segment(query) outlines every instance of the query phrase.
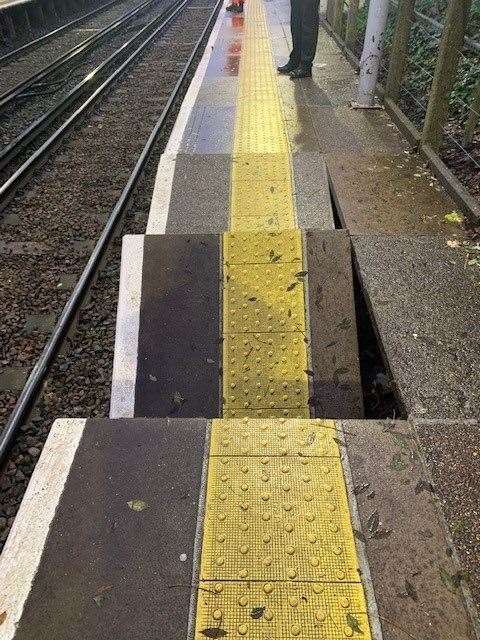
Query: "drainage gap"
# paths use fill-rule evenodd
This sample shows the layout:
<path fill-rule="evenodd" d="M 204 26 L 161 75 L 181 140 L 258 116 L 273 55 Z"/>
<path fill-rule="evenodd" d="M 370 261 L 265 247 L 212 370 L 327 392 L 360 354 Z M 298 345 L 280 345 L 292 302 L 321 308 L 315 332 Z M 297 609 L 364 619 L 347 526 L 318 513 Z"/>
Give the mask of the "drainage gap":
<path fill-rule="evenodd" d="M 391 374 L 385 361 L 380 347 L 356 268 L 355 261 L 352 260 L 353 283 L 360 367 L 365 416 L 368 419 L 403 418 L 405 414 L 396 399 L 394 386 Z M 348 230 L 343 225 L 337 208 L 333 191 L 333 186 L 329 177 L 329 190 L 335 228 Z"/>

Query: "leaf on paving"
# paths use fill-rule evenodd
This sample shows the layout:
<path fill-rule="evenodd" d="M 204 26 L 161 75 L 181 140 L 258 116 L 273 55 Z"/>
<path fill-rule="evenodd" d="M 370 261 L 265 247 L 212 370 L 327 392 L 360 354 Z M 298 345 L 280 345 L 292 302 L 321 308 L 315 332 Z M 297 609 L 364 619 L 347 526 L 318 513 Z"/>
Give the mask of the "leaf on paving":
<path fill-rule="evenodd" d="M 255 297 L 251 297 L 247 299 L 252 302 L 253 302 L 257 300 L 257 298 Z"/>
<path fill-rule="evenodd" d="M 346 443 L 341 440 L 335 437 L 333 437 L 333 439 L 338 445 L 342 447 L 346 447 Z"/>
<path fill-rule="evenodd" d="M 259 619 L 262 617 L 265 610 L 265 609 L 264 605 L 263 607 L 256 607 L 252 609 L 250 615 L 252 619 Z"/>
<path fill-rule="evenodd" d="M 446 244 L 451 248 L 456 248 L 460 247 L 460 242 L 457 240 L 447 240 Z"/>
<path fill-rule="evenodd" d="M 200 631 L 201 634 L 208 638 L 222 638 L 226 636 L 227 632 L 223 629 L 216 627 L 218 628 L 207 628 Z"/>
<path fill-rule="evenodd" d="M 350 318 L 346 317 L 337 325 L 338 328 L 344 330 L 348 329 L 351 325 L 351 321 Z"/>
<path fill-rule="evenodd" d="M 358 620 L 355 616 L 350 613 L 347 613 L 346 620 L 348 625 L 352 630 L 352 631 L 361 635 L 365 635 L 361 628 Z"/>
<path fill-rule="evenodd" d="M 316 433 L 314 432 L 310 432 L 307 438 L 307 444 L 309 445 L 311 445 L 315 442 L 316 438 Z"/>
<path fill-rule="evenodd" d="M 295 277 L 300 278 L 304 278 L 307 274 L 309 272 L 305 271 L 301 271 L 297 273 L 296 272 Z"/>
<path fill-rule="evenodd" d="M 127 504 L 131 510 L 138 512 L 142 511 L 148 508 L 148 507 L 147 503 L 142 500 L 138 499 L 133 499 L 135 500 L 128 501 Z"/>
<path fill-rule="evenodd" d="M 455 210 L 447 214 L 445 214 L 444 219 L 446 222 L 454 224 L 461 224 L 464 220 L 464 218 L 462 214 Z"/>
<path fill-rule="evenodd" d="M 6 611 L 2 611 L 4 612 L 0 613 L 0 625 L 4 623 L 7 617 L 7 613 Z"/>
<path fill-rule="evenodd" d="M 377 530 L 379 526 L 380 520 L 378 510 L 375 510 L 370 516 L 367 521 L 367 527 L 371 534 L 375 533 Z"/>
<path fill-rule="evenodd" d="M 433 493 L 435 492 L 433 485 L 429 482 L 424 480 L 419 480 L 416 485 L 415 488 L 415 494 L 419 494 L 423 491 L 427 491 Z"/>
<path fill-rule="evenodd" d="M 365 536 L 361 531 L 354 529 L 353 530 L 354 536 L 363 543 L 366 544 L 367 541 Z"/>
<path fill-rule="evenodd" d="M 215 362 L 215 360 L 211 358 L 206 358 L 206 362 L 209 364 L 214 364 Z"/>
<path fill-rule="evenodd" d="M 405 470 L 407 466 L 407 465 L 403 459 L 403 458 L 401 453 L 396 453 L 392 458 L 390 464 L 390 468 L 393 470 L 398 471 Z"/>
<path fill-rule="evenodd" d="M 440 576 L 443 584 L 451 591 L 456 591 L 460 585 L 463 576 L 462 572 L 458 572 L 451 574 L 441 566 L 440 569 Z"/>
<path fill-rule="evenodd" d="M 306 369 L 303 371 L 308 375 L 306 376 L 314 377 L 314 372 L 312 370 Z"/>
<path fill-rule="evenodd" d="M 405 583 L 405 594 L 416 602 L 418 601 L 418 596 L 415 588 L 406 578 Z"/>
<path fill-rule="evenodd" d="M 148 375 L 150 376 L 148 376 L 150 380 L 150 381 L 155 382 L 157 382 L 157 377 L 151 374 Z"/>
<path fill-rule="evenodd" d="M 298 282 L 294 282 L 289 285 L 288 286 L 286 290 L 289 291 L 293 290 L 298 284 Z"/>
<path fill-rule="evenodd" d="M 180 392 L 176 391 L 173 396 L 173 401 L 176 406 L 180 406 L 185 402 L 185 398 L 182 396 Z"/>
<path fill-rule="evenodd" d="M 291 317 L 292 315 L 292 310 L 289 308 L 287 313 L 288 317 Z"/>
<path fill-rule="evenodd" d="M 353 491 L 354 495 L 359 495 L 366 491 L 370 486 L 370 483 L 362 483 L 364 484 L 354 486 Z"/>

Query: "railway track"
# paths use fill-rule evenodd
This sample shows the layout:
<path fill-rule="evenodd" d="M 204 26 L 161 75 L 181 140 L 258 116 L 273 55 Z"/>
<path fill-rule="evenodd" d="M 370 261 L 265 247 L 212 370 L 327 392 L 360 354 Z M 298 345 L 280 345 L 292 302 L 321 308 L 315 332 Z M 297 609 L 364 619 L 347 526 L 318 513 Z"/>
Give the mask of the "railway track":
<path fill-rule="evenodd" d="M 31 372 L 21 393 L 0 392 L 0 412 L 9 419 L 0 437 L 0 461 L 4 466 L 1 512 L 9 522 L 7 528 L 0 532 L 0 544 L 5 539 L 40 449 L 50 422 L 50 410 L 63 412 L 52 405 L 52 376 L 60 375 L 64 378 L 87 357 L 92 367 L 91 349 L 95 342 L 96 372 L 104 377 L 104 388 L 100 390 L 98 380 L 85 389 L 87 396 L 93 391 L 101 405 L 103 395 L 108 395 L 110 371 L 103 371 L 103 363 L 111 360 L 116 290 L 118 281 L 119 251 L 115 243 L 102 272 L 100 268 L 117 231 L 128 211 L 129 231 L 138 232 L 144 229 L 153 178 L 158 158 L 175 110 L 195 66 L 220 4 L 204 3 L 199 6 L 199 0 L 179 4 L 177 22 L 172 19 L 159 47 L 165 52 L 172 51 L 170 60 L 163 62 L 154 46 L 142 60 L 143 72 L 155 68 L 159 88 L 163 69 L 163 93 L 150 83 L 145 93 L 159 95 L 155 118 L 152 111 L 140 113 L 139 99 L 133 95 L 130 116 L 135 112 L 139 115 L 138 125 L 146 134 L 141 143 L 134 129 L 126 134 L 124 147 L 138 151 L 130 163 L 134 167 L 127 171 L 125 159 L 112 146 L 107 157 L 115 159 L 115 186 L 102 202 L 96 202 L 82 215 L 82 203 L 78 201 L 78 210 L 65 220 L 72 194 L 63 186 L 69 184 L 75 165 L 85 161 L 85 152 L 89 153 L 93 164 L 94 150 L 80 127 L 70 143 L 62 142 L 62 150 L 54 156 L 55 166 L 42 169 L 40 175 L 46 174 L 42 183 L 29 188 L 29 198 L 16 196 L 8 213 L 10 217 L 22 209 L 27 212 L 22 226 L 29 227 L 27 234 L 19 234 L 0 223 L 0 248 L 17 238 L 17 245 L 28 236 L 34 244 L 43 240 L 55 253 L 48 256 L 19 256 L 20 263 L 25 264 L 25 272 L 20 278 L 26 288 L 21 293 L 13 282 L 3 292 L 2 306 L 9 303 L 9 292 L 15 290 L 18 300 L 29 291 L 30 297 L 37 291 L 36 310 L 49 307 L 57 312 L 55 325 L 48 335 L 35 334 L 30 340 L 21 328 L 33 298 L 26 300 L 26 310 L 15 309 L 13 321 L 7 317 L 9 343 L 1 354 L 3 361 L 15 365 L 14 357 L 30 352 Z M 87 119 L 86 130 L 108 125 L 133 85 L 139 86 L 132 69 L 131 79 L 124 79 Z M 75 410 L 87 411 L 88 397 L 80 398 L 86 374 L 73 374 L 76 381 L 69 385 L 69 403 L 76 403 Z M 54 178 L 65 164 L 68 144 L 80 154 L 62 183 L 55 186 Z M 59 271 L 77 272 L 76 284 L 70 292 L 55 287 Z M 97 279 L 105 288 L 100 293 L 102 302 L 94 309 L 86 303 L 87 293 Z M 63 347 L 71 345 L 69 336 L 82 308 L 84 327 L 80 331 L 80 341 L 65 353 Z M 80 256 L 70 254 L 80 233 L 88 237 L 93 250 Z M 18 259 L 13 256 L 2 272 L 6 283 L 14 273 Z M 56 188 L 57 195 L 49 210 L 45 202 L 46 190 Z M 100 207 L 105 210 L 110 203 L 94 233 L 92 219 Z M 85 331 L 104 332 L 103 343 L 85 337 Z M 95 158 L 97 166 L 92 167 L 91 175 L 103 175 L 102 158 Z M 28 209 L 38 196 L 42 198 L 43 210 Z M 104 139 L 110 137 L 105 130 L 98 147 L 105 152 Z M 52 295 L 45 292 L 44 287 L 53 280 Z M 27 281 L 35 272 L 39 275 L 36 283 Z M 182 69 L 178 66 L 179 51 L 183 60 Z M 45 211 L 55 211 L 44 221 Z M 183 42 L 179 43 L 178 33 L 184 33 Z M 20 344 L 15 344 L 16 335 L 21 335 Z M 84 223 L 91 229 L 79 231 Z M 32 420 L 25 424 L 34 407 Z M 98 353 L 99 343 L 105 353 Z M 65 369 L 65 356 L 70 363 Z M 98 182 L 94 187 L 101 192 Z M 96 137 L 96 130 L 89 135 Z M 119 126 L 125 129 L 123 120 Z"/>
<path fill-rule="evenodd" d="M 0 211 L 3 210 L 20 186 L 24 185 L 34 170 L 48 155 L 92 105 L 97 100 L 108 91 L 123 73 L 138 59 L 153 40 L 165 30 L 186 4 L 186 0 L 179 0 L 167 6 L 158 4 L 157 0 L 149 0 L 132 14 L 127 15 L 120 26 L 125 26 L 136 14 L 153 5 L 154 16 L 132 36 L 122 41 L 106 59 L 89 71 L 75 86 L 59 99 L 48 109 L 31 122 L 8 144 L 0 152 L 0 168 L 4 182 L 0 186 Z M 66 112 L 70 113 L 44 140 L 43 133 Z M 35 148 L 18 166 L 11 167 L 12 162 L 18 159 L 29 146 Z M 70 111 L 80 98 L 87 98 L 71 114 Z"/>

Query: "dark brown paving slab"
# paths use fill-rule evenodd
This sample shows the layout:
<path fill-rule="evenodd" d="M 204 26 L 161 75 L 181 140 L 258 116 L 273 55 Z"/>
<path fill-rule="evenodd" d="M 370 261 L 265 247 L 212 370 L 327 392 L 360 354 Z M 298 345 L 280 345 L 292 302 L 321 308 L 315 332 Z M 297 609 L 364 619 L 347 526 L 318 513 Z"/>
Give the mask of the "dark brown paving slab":
<path fill-rule="evenodd" d="M 424 468 L 414 434 L 408 424 L 403 422 L 344 421 L 343 426 L 361 527 L 357 537 L 367 556 L 384 640 L 476 640 L 473 625 L 458 578 L 459 566 L 452 557 L 438 503 Z"/>
<path fill-rule="evenodd" d="M 219 236 L 203 235 L 168 235 L 164 236 L 146 236 L 144 247 L 142 295 L 141 302 L 135 399 L 135 417 L 218 417 L 220 409 L 219 399 L 220 335 L 219 315 L 221 306 L 219 289 L 220 261 Z"/>
<path fill-rule="evenodd" d="M 167 234 L 203 234 L 220 233 L 229 229 L 231 156 L 226 154 L 179 154 L 176 159 L 166 229 Z"/>
<path fill-rule="evenodd" d="M 397 233 L 410 232 L 427 233 L 431 232 L 454 236 L 462 235 L 460 227 L 445 222 L 444 216 L 456 209 L 454 202 L 445 192 L 417 156 L 408 154 L 363 153 L 329 154 L 326 158 L 332 193 L 342 225 L 354 233 L 378 232 L 385 233 Z"/>
<path fill-rule="evenodd" d="M 14 640 L 74 640 L 180 638 L 186 638 L 191 591 L 193 558 L 206 429 L 206 420 L 95 420 L 88 421 L 77 451 L 49 533 L 44 551 Z M 137 511 L 128 505 L 133 501 L 143 501 Z"/>
<path fill-rule="evenodd" d="M 365 296 L 386 362 L 390 369 L 394 390 L 405 414 L 425 418 L 477 418 L 480 413 L 480 335 L 479 328 L 480 306 L 480 271 L 477 264 L 469 264 L 467 246 L 449 246 L 444 235 L 352 235 L 354 255 Z"/>
<path fill-rule="evenodd" d="M 352 277 L 350 240 L 347 233 L 342 231 L 307 231 L 305 235 L 306 241 L 306 268 L 308 272 L 308 297 L 311 343 L 310 347 L 313 373 L 313 395 L 312 404 L 316 417 L 338 418 L 363 416 L 363 402 L 360 373 Z"/>
<path fill-rule="evenodd" d="M 432 477 L 456 548 L 459 554 L 472 595 L 478 608 L 480 604 L 480 441 L 480 419 L 462 420 L 451 420 L 415 420 L 415 426 L 425 455 L 426 461 Z"/>

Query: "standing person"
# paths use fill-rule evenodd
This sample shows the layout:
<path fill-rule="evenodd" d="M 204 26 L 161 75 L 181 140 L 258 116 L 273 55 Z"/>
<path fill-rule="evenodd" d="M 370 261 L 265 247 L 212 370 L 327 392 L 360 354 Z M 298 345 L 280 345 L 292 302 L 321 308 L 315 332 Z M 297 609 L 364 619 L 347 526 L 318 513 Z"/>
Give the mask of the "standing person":
<path fill-rule="evenodd" d="M 317 45 L 319 22 L 319 0 L 290 0 L 291 10 L 290 24 L 293 46 L 289 60 L 285 65 L 281 66 L 277 69 L 280 74 L 287 74 L 293 79 L 311 77 L 312 73 L 312 66 L 315 55 Z"/>

